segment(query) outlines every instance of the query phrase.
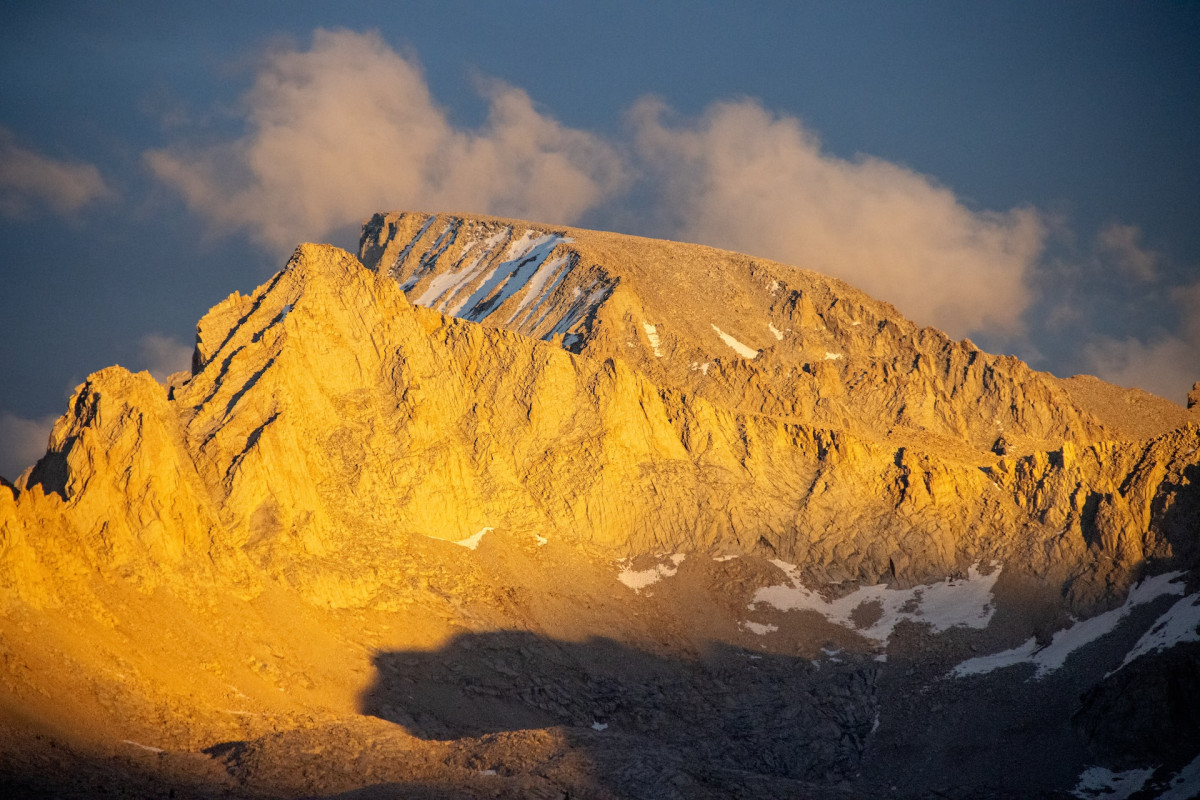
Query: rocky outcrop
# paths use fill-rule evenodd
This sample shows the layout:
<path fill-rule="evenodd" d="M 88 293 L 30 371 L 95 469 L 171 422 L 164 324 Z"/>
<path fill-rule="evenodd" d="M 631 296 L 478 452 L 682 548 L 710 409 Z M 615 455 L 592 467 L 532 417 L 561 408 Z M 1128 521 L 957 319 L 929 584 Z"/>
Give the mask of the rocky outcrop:
<path fill-rule="evenodd" d="M 1119 416 L 1102 407 L 1080 405 L 1055 377 L 1033 371 L 1017 359 L 986 354 L 968 340 L 956 343 L 939 331 L 914 325 L 885 303 L 877 302 L 842 282 L 815 273 L 712 248 L 562 227 L 550 228 L 516 220 L 409 213 L 377 214 L 364 224 L 359 255 L 366 266 L 394 277 L 411 301 L 462 318 L 514 330 L 596 358 L 621 359 L 655 383 L 705 397 L 721 407 L 854 431 L 873 438 L 908 438 L 932 448 L 988 451 L 1001 435 L 1020 452 L 1054 449 L 1063 442 L 1086 444 L 1127 435 Z M 1181 422 L 1168 413 L 1153 433 L 1162 433 Z"/>
<path fill-rule="evenodd" d="M 1200 554 L 1200 425 L 1164 411 L 1147 425 L 1109 425 L 1114 408 L 1150 407 L 1150 401 L 1079 380 L 1067 384 L 910 322 L 845 285 L 819 276 L 711 249 L 493 219 L 378 214 L 365 228 L 361 261 L 333 246 L 301 245 L 283 270 L 248 296 L 234 293 L 199 321 L 191 372 L 161 383 L 113 366 L 77 388 L 38 465 L 0 492 L 0 705 L 0 743 L 43 764 L 46 751 L 13 731 L 35 719 L 55 736 L 85 725 L 127 762 L 130 748 L 143 756 L 137 786 L 169 780 L 267 795 L 354 791 L 367 780 L 336 759 L 352 759 L 377 779 L 518 795 L 675 796 L 835 796 L 874 757 L 873 797 L 906 772 L 906 752 L 957 736 L 928 728 L 915 740 L 906 721 L 926 718 L 932 695 L 951 719 L 968 689 L 950 681 L 929 696 L 924 687 L 969 659 L 1051 639 L 1070 619 L 1118 605 L 1134 580 L 1168 570 L 1195 570 Z M 1119 680 L 1100 687 L 1078 715 L 1075 728 L 1100 755 L 1125 746 L 1113 714 L 1135 717 L 1140 696 Z M 1065 742 L 1084 752 L 1068 722 L 1074 700 L 1043 686 L 1041 702 L 1012 710 L 1011 725 L 1043 725 L 1045 707 L 1058 716 L 1016 758 Z M 1064 787 L 1078 772 L 1074 761 L 1023 774 L 1010 791 Z M 960 795 L 972 795 L 993 770 L 980 733 Z M 1020 679 L 1006 674 L 976 707 L 1005 708 Z M 948 750 L 912 787 L 939 791 L 954 755 Z M 1187 683 L 1183 672 L 1147 695 L 1151 704 Z M 107 774 L 112 759 L 83 754 L 72 763 Z M 973 625 L 944 606 L 970 596 Z M 893 754 L 870 753 L 877 729 Z M 1087 688 L 1100 679 L 1090 673 L 1062 685 Z M 866 601 L 833 614 L 860 587 Z M 1173 735 L 1190 743 L 1190 716 Z M 763 592 L 792 601 L 762 605 Z"/>
<path fill-rule="evenodd" d="M 58 527 L 78 563 L 123 571 L 153 586 L 164 570 L 220 563 L 250 587 L 249 564 L 288 579 L 315 602 L 353 606 L 402 576 L 388 560 L 414 535 L 459 541 L 484 528 L 519 530 L 602 546 L 619 555 L 658 552 L 759 552 L 797 563 L 817 582 L 937 579 L 981 560 L 996 560 L 1075 583 L 1082 605 L 1116 598 L 1147 561 L 1192 563 L 1198 427 L 1186 427 L 1141 446 L 1065 443 L 1052 452 L 1005 458 L 982 469 L 969 449 L 938 447 L 945 434 L 901 434 L 881 442 L 865 424 L 838 429 L 797 421 L 803 414 L 748 413 L 708 398 L 713 394 L 657 384 L 626 358 L 591 358 L 607 338 L 578 355 L 505 329 L 483 326 L 410 305 L 392 272 L 371 272 L 336 248 L 304 244 L 282 272 L 248 298 L 235 293 L 198 324 L 193 377 L 169 389 L 115 367 L 98 373 L 79 389 L 54 432 L 49 453 L 24 480 L 3 516 L 8 581 L 18 585 L 31 526 Z M 919 353 L 909 379 L 933 388 L 938 375 L 998 375 L 982 355 L 942 342 L 946 365 L 961 357 L 965 367 L 941 370 Z M 1057 423 L 1045 404 L 1015 411 L 1048 431 Z M 911 346 L 918 349 L 938 337 L 927 330 Z M 764 373 L 736 363 L 752 384 Z"/>

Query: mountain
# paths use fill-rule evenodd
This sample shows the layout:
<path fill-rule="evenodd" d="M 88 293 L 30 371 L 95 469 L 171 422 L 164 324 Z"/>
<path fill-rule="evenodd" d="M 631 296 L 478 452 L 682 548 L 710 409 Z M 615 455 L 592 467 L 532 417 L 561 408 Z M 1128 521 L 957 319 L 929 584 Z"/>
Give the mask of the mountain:
<path fill-rule="evenodd" d="M 53 430 L 46 457 L 0 493 L 0 585 L 4 592 L 0 774 L 21 791 L 192 795 L 515 796 L 879 796 L 1035 796 L 1116 780 L 1153 792 L 1191 785 L 1200 747 L 1195 598 L 1200 522 L 1200 416 L 1166 401 L 1080 377 L 1063 381 L 915 324 L 843 283 L 803 270 L 704 247 L 487 217 L 392 213 L 366 221 L 358 257 L 328 245 L 301 245 L 283 270 L 249 296 L 234 293 L 199 321 L 192 369 L 163 384 L 115 366 L 88 377 Z"/>

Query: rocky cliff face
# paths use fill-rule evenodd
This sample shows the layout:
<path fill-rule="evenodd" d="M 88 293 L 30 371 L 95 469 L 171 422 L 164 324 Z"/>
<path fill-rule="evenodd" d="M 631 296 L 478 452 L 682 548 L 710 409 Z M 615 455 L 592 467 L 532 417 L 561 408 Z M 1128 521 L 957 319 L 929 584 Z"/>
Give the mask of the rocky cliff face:
<path fill-rule="evenodd" d="M 0 579 L 7 616 L 6 690 L 12 707 L 44 704 L 82 676 L 118 699 L 94 710 L 97 732 L 111 729 L 114 708 L 141 708 L 138 725 L 182 752 L 228 737 L 263 754 L 303 708 L 344 733 L 358 713 L 396 722 L 419 739 L 459 739 L 612 721 L 696 781 L 696 760 L 784 782 L 844 779 L 861 771 L 889 688 L 876 658 L 893 594 L 900 618 L 930 623 L 929 635 L 975 622 L 934 623 L 937 588 L 984 564 L 1013 605 L 979 640 L 954 647 L 1002 647 L 1027 633 L 1048 638 L 1067 618 L 1119 608 L 1135 581 L 1168 570 L 1195 572 L 1200 508 L 1200 428 L 1185 410 L 1162 410 L 1140 426 L 1120 422 L 1095 386 L 1067 383 L 904 320 L 892 309 L 831 278 L 708 248 L 487 218 L 385 214 L 365 224 L 359 259 L 333 247 L 302 244 L 284 270 L 249 296 L 233 294 L 199 321 L 192 371 L 163 386 L 115 366 L 89 377 L 55 427 L 47 455 L 11 488 L 0 486 Z M 131 656 L 122 639 L 129 615 L 196 632 L 182 644 Z M 210 753 L 221 779 L 269 789 L 245 758 L 228 749 Z M 456 716 L 446 686 L 493 687 L 471 697 L 487 724 Z M 748 762 L 727 747 L 761 722 L 774 744 Z M 748 621 L 745 607 L 787 594 L 800 615 Z M 610 739 L 550 749 L 616 759 Z M 774 711 L 760 696 L 781 684 L 798 699 Z M 24 671 L 41 658 L 75 666 L 43 675 Z M 81 639 L 104 643 L 85 652 L 64 639 L 100 626 Z M 561 786 L 587 786 L 586 770 L 574 769 Z M 417 653 L 440 647 L 443 658 L 425 668 Z M 636 775 L 608 789 L 635 797 Z M 226 714 L 229 705 L 254 705 L 250 719 Z M 791 735 L 788 719 L 823 734 Z M 329 652 L 351 650 L 349 672 Z M 860 602 L 854 590 L 887 583 Z M 194 685 L 182 702 L 172 684 Z M 645 589 L 666 576 L 673 588 Z"/>
<path fill-rule="evenodd" d="M 875 438 L 928 440 L 939 449 L 971 448 L 988 452 L 1002 439 L 1005 449 L 1023 452 L 1053 449 L 1063 442 L 1083 444 L 1124 437 L 1119 427 L 1128 415 L 1087 402 L 1086 392 L 1070 392 L 1052 375 L 1034 372 L 1017 359 L 983 353 L 968 340 L 956 343 L 937 330 L 913 325 L 889 305 L 874 300 L 842 282 L 812 272 L 705 247 L 559 227 L 534 226 L 514 220 L 406 213 L 377 214 L 365 224 L 358 254 L 368 268 L 393 276 L 412 302 L 458 317 L 516 331 L 598 359 L 619 358 L 658 384 L 703 396 L 722 407 L 850 430 Z M 1187 423 L 1188 415 L 1172 403 L 1150 403 L 1163 416 L 1152 436 Z M 1143 408 L 1137 418 L 1154 416 Z"/>

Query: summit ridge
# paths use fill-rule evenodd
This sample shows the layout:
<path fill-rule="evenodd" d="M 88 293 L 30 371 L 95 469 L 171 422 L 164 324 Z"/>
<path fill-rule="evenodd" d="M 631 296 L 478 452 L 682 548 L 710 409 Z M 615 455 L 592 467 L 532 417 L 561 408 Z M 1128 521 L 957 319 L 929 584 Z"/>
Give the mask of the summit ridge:
<path fill-rule="evenodd" d="M 1081 378 L 1066 382 L 913 323 L 842 282 L 788 266 L 710 248 L 486 216 L 379 213 L 365 223 L 358 256 L 328 245 L 301 244 L 283 269 L 248 296 L 235 292 L 198 321 L 192 368 L 165 383 L 112 366 L 78 386 L 39 463 L 0 491 L 4 708 L 24 709 L 0 718 L 14 765 L 49 757 L 21 735 L 30 729 L 64 742 L 84 773 L 258 793 L 328 794 L 404 780 L 436 794 L 577 791 L 589 796 L 687 796 L 705 784 L 718 796 L 837 795 L 838 782 L 855 781 L 866 797 L 906 772 L 905 726 L 959 703 L 1036 731 L 1012 758 L 1065 746 L 1063 763 L 1040 762 L 1000 787 L 1014 795 L 1065 790 L 1092 757 L 1117 768 L 1121 724 L 1102 711 L 1130 675 L 1168 675 L 1182 687 L 1196 650 L 1185 634 L 1161 648 L 1135 650 L 1168 596 L 1131 588 L 1163 585 L 1190 598 L 1200 560 L 1200 425 L 1194 413 L 1142 399 L 1136 422 L 1120 421 L 1120 390 Z M 1021 690 L 1011 671 L 953 671 L 979 654 L 1008 654 L 1114 609 L 1111 636 L 1075 637 L 1093 656 L 1038 684 L 1041 707 L 1005 707 Z M 969 758 L 941 749 L 903 790 L 916 797 L 953 777 L 966 794 L 987 787 L 986 735 L 950 719 L 911 735 L 929 746 L 956 732 L 978 747 Z M 1151 700 L 1123 718 L 1170 727 L 1170 743 L 1147 749 L 1161 783 L 1187 765 L 1198 731 Z M 120 772 L 122 742 L 147 742 L 169 756 Z M 308 779 L 289 767 L 322 740 L 339 753 Z M 675 777 L 639 790 L 651 762 L 672 763 Z M 374 779 L 343 771 L 354 759 L 380 767 Z M 59 701 L 86 684 L 70 712 Z"/>

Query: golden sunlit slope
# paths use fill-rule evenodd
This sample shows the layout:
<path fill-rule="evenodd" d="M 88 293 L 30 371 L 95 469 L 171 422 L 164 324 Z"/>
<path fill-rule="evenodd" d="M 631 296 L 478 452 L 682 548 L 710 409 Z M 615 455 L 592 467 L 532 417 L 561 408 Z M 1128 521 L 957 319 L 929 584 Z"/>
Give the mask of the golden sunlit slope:
<path fill-rule="evenodd" d="M 168 390 L 118 368 L 101 371 L 82 386 L 53 432 L 51 451 L 20 483 L 17 497 L 5 501 L 5 582 L 28 601 L 52 597 L 64 575 L 117 569 L 150 589 L 176 569 L 196 580 L 213 574 L 253 592 L 264 574 L 289 583 L 316 603 L 337 606 L 362 604 L 403 575 L 387 554 L 408 536 L 461 540 L 488 527 L 598 544 L 622 555 L 656 551 L 769 552 L 799 563 L 823 580 L 924 580 L 990 557 L 1046 571 L 1066 562 L 1081 570 L 1091 542 L 1125 570 L 1171 552 L 1151 508 L 1170 508 L 1168 493 L 1188 460 L 1170 457 L 1193 446 L 1195 426 L 1138 447 L 1064 444 L 1060 453 L 1002 460 L 980 470 L 977 459 L 865 437 L 858 425 L 844 431 L 724 409 L 695 394 L 658 386 L 624 360 L 581 357 L 515 333 L 484 327 L 410 305 L 389 274 L 366 271 L 352 256 L 332 248 L 305 244 L 281 273 L 250 297 L 233 295 L 200 322 L 193 376 Z M 1002 479 L 1036 471 L 1037 486 L 1003 485 Z M 49 524 L 71 533 L 44 541 Z M 1144 453 L 1163 451 L 1148 473 Z M 1119 509 L 1111 514 L 1092 514 L 1092 506 Z"/>
<path fill-rule="evenodd" d="M 944 451 L 966 447 L 988 452 L 1002 438 L 1004 450 L 1024 452 L 1119 438 L 1150 438 L 1194 419 L 1182 408 L 1155 397 L 1138 409 L 1114 409 L 1067 390 L 1050 374 L 1034 372 L 1016 358 L 995 356 L 904 319 L 892 306 L 875 300 L 843 282 L 813 272 L 708 247 L 499 218 L 396 212 L 376 215 L 365 224 L 358 254 L 366 266 L 393 275 L 415 304 L 547 340 L 592 357 L 622 359 L 657 384 L 700 395 L 724 407 L 850 430 L 874 438 L 936 439 L 928 444 Z"/>
<path fill-rule="evenodd" d="M 47 756 L 22 730 L 85 743 L 78 758 L 124 759 L 149 782 L 164 769 L 175 780 L 312 793 L 361 787 L 349 776 L 314 784 L 292 769 L 297 752 L 320 752 L 318 741 L 385 742 L 391 771 L 472 786 L 488 747 L 541 753 L 521 776 L 566 770 L 553 786 L 578 787 L 612 751 L 555 726 L 588 729 L 587 714 L 614 714 L 643 730 L 760 731 L 759 753 L 721 756 L 787 780 L 853 774 L 869 740 L 877 663 L 864 637 L 871 611 L 850 628 L 815 617 L 748 623 L 746 606 L 782 573 L 839 596 L 859 584 L 928 585 L 978 564 L 1002 566 L 1001 587 L 1027 608 L 1032 585 L 1051 598 L 1035 621 L 1006 622 L 1001 638 L 1063 619 L 1057 597 L 1076 613 L 1114 605 L 1146 571 L 1195 567 L 1200 427 L 1191 423 L 1139 443 L 1105 441 L 1106 424 L 1073 406 L 1056 380 L 910 324 L 843 284 L 719 251 L 570 230 L 556 232 L 488 219 L 461 222 L 475 240 L 441 239 L 459 266 L 438 273 L 438 259 L 393 252 L 406 224 L 436 235 L 436 218 L 396 216 L 366 230 L 367 261 L 400 266 L 372 270 L 336 247 L 302 244 L 284 269 L 249 296 L 233 294 L 200 320 L 192 371 L 163 384 L 115 366 L 88 377 L 53 430 L 48 454 L 0 496 L 0 569 L 4 751 L 35 760 Z M 477 725 L 438 686 L 443 668 L 461 685 L 481 687 Z M 809 663 L 827 643 L 861 650 L 844 672 L 821 673 Z M 439 280 L 456 312 L 517 328 L 478 323 L 410 303 Z M 779 676 L 804 683 L 785 724 L 769 710 Z M 664 698 L 681 710 L 670 721 L 637 715 Z M 519 699 L 508 696 L 526 668 L 543 677 Z M 990 452 L 998 430 L 1016 444 L 1004 458 Z M 666 575 L 672 588 L 642 595 L 644 583 Z M 375 728 L 362 714 L 400 724 L 407 733 Z M 677 277 L 704 273 L 718 282 L 706 289 Z M 142 744 L 176 753 L 149 761 Z"/>

